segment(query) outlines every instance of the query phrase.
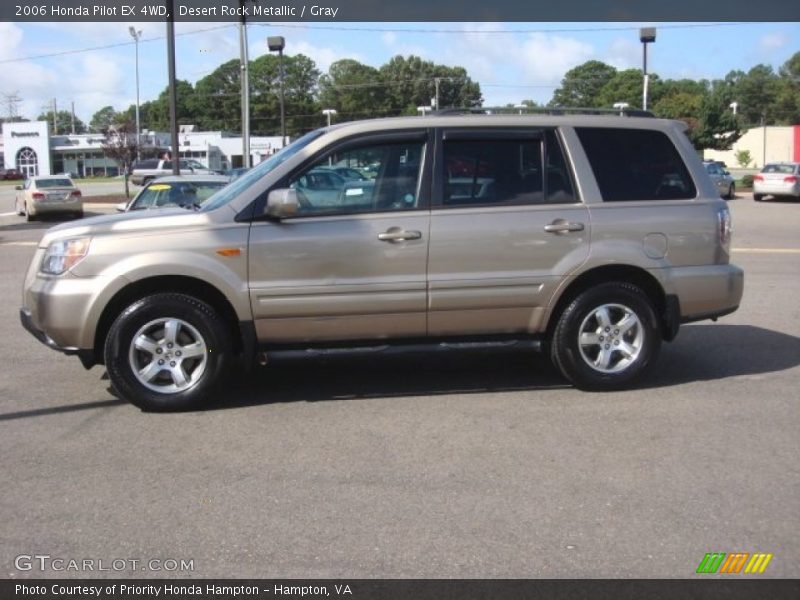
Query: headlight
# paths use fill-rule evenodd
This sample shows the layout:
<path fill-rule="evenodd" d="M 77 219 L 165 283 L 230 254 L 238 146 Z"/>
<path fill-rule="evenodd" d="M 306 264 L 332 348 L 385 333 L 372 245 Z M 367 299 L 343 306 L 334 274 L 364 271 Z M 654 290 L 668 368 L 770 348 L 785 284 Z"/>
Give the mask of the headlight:
<path fill-rule="evenodd" d="M 54 275 L 59 275 L 65 272 L 80 262 L 88 253 L 90 241 L 90 237 L 82 237 L 52 242 L 48 247 L 42 262 L 41 269 L 43 273 Z"/>

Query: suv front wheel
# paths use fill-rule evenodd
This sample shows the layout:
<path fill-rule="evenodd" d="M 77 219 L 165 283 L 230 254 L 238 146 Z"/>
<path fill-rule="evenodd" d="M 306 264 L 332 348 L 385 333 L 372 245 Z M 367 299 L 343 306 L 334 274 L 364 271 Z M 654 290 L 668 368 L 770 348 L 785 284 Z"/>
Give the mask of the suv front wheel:
<path fill-rule="evenodd" d="M 197 407 L 207 398 L 221 380 L 230 357 L 230 337 L 222 320 L 212 307 L 194 297 L 177 293 L 163 293 L 145 297 L 135 302 L 122 312 L 110 328 L 105 345 L 105 365 L 113 387 L 119 395 L 144 410 L 153 411 L 184 410 Z"/>
<path fill-rule="evenodd" d="M 651 302 L 645 293 L 637 286 L 624 282 L 608 282 L 581 292 L 560 315 L 551 340 L 551 353 L 553 361 L 565 377 L 580 389 L 601 391 L 617 389 L 627 386 L 641 375 L 654 363 L 661 345 L 661 339 L 658 321 Z"/>

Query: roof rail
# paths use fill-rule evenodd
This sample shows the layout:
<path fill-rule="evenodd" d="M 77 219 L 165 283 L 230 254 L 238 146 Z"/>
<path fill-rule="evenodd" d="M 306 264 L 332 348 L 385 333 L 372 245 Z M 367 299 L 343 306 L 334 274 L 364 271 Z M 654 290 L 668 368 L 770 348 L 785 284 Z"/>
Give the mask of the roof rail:
<path fill-rule="evenodd" d="M 574 114 L 597 115 L 615 115 L 631 117 L 637 117 L 654 118 L 655 116 L 652 112 L 639 109 L 619 109 L 597 108 L 562 107 L 466 107 L 460 108 L 452 107 L 428 112 L 427 114 L 433 116 L 464 115 L 474 114 L 491 115 L 527 114 L 562 115 Z"/>

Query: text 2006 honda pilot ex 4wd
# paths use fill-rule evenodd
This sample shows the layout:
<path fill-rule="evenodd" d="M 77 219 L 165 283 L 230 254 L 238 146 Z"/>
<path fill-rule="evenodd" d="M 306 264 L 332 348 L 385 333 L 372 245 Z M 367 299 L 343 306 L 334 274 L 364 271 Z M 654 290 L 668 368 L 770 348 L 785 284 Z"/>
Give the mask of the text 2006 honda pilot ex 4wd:
<path fill-rule="evenodd" d="M 178 209 L 98 217 L 52 228 L 44 235 L 26 276 L 21 317 L 25 328 L 50 347 L 78 356 L 86 367 L 104 363 L 116 393 L 146 410 L 189 408 L 209 397 L 239 356 L 249 360 L 260 352 L 327 347 L 388 347 L 419 342 L 457 347 L 460 342 L 539 341 L 566 378 L 583 390 L 608 390 L 627 386 L 654 364 L 662 340 L 673 340 L 681 323 L 727 315 L 738 308 L 743 290 L 743 272 L 729 263 L 731 224 L 729 212 L 678 123 L 651 118 L 587 115 L 439 115 L 348 123 L 313 131 L 214 195 L 196 210 Z"/>

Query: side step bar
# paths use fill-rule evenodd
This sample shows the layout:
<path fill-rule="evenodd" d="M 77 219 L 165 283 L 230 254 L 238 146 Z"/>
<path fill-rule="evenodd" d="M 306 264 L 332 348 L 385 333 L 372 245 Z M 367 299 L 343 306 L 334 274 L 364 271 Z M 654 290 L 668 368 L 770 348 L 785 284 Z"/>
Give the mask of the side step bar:
<path fill-rule="evenodd" d="M 339 356 L 363 356 L 379 354 L 388 355 L 400 355 L 422 353 L 462 352 L 500 350 L 541 350 L 541 341 L 532 339 L 518 339 L 514 340 L 470 341 L 459 341 L 427 343 L 412 343 L 406 344 L 400 343 L 342 347 L 302 348 L 268 349 L 258 354 L 258 363 L 264 366 L 273 360 Z"/>

